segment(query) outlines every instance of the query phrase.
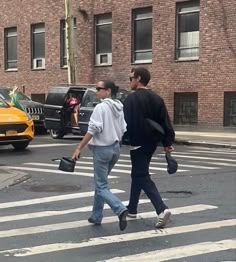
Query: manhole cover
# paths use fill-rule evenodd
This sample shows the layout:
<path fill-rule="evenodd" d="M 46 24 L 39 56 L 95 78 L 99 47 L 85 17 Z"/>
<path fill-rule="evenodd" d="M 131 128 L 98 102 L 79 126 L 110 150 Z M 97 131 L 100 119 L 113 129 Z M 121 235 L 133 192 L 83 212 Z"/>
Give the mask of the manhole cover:
<path fill-rule="evenodd" d="M 182 190 L 176 191 L 172 190 L 174 191 L 167 191 L 161 192 L 161 196 L 164 197 L 165 197 L 172 198 L 170 197 L 179 198 L 186 198 L 191 196 L 194 194 L 190 191 Z"/>
<path fill-rule="evenodd" d="M 33 186 L 29 187 L 29 190 L 35 192 L 71 192 L 78 191 L 82 188 L 81 187 L 80 185 L 74 186 L 76 185 L 67 185 L 69 186 L 61 185 L 39 185 L 37 186 Z"/>

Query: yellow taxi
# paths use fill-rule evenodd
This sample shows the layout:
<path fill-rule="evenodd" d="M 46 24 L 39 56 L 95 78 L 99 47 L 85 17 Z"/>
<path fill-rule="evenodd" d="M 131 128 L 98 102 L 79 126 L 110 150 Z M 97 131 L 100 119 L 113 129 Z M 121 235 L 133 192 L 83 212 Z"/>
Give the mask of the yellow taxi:
<path fill-rule="evenodd" d="M 18 150 L 22 150 L 26 148 L 34 137 L 34 128 L 33 121 L 30 116 L 26 113 L 20 110 L 9 104 L 3 99 L 0 96 L 0 145 L 5 145 L 12 144 L 14 148 Z"/>

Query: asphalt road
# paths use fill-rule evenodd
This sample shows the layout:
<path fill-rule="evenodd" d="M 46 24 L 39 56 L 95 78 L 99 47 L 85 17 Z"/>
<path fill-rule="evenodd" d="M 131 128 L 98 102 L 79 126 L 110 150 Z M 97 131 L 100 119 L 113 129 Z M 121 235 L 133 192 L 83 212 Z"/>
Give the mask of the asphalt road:
<path fill-rule="evenodd" d="M 224 261 L 236 261 L 236 194 L 235 190 L 236 182 L 236 150 L 207 148 L 183 146 L 176 146 L 174 155 L 179 163 L 179 172 L 175 175 L 168 175 L 166 171 L 166 164 L 161 149 L 157 151 L 153 159 L 150 170 L 162 196 L 172 212 L 171 220 L 166 229 L 156 231 L 154 227 L 156 216 L 153 207 L 144 194 L 142 194 L 138 211 L 139 215 L 137 219 L 129 220 L 127 229 L 123 232 L 119 231 L 118 220 L 109 208 L 105 207 L 103 224 L 99 226 L 92 226 L 87 223 L 93 201 L 93 178 L 91 154 L 86 148 L 77 164 L 75 173 L 71 174 L 59 172 L 57 168 L 59 163 L 50 159 L 71 155 L 78 141 L 75 137 L 68 137 L 62 140 L 53 140 L 48 136 L 37 136 L 25 152 L 16 152 L 9 146 L 0 148 L 1 163 L 13 169 L 30 175 L 29 179 L 24 182 L 0 191 L 0 262 L 76 262 L 155 261 L 217 262 Z M 130 174 L 129 150 L 128 146 L 123 146 L 120 160 L 113 170 L 109 180 L 110 187 L 125 204 L 129 197 Z"/>

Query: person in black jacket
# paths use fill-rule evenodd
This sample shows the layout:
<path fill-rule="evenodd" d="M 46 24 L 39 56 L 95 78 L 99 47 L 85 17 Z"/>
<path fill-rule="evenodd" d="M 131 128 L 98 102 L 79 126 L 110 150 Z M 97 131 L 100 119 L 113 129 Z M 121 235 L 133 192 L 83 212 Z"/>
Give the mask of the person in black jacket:
<path fill-rule="evenodd" d="M 162 142 L 165 152 L 169 152 L 173 151 L 172 145 L 174 141 L 175 135 L 165 104 L 162 98 L 146 86 L 150 80 L 150 72 L 145 68 L 139 67 L 131 69 L 130 80 L 130 85 L 133 92 L 126 99 L 124 103 L 124 112 L 127 125 L 127 132 L 130 142 L 131 148 L 130 153 L 132 165 L 131 176 L 131 182 L 130 197 L 128 207 L 128 216 L 135 218 L 137 215 L 137 208 L 141 191 L 142 189 L 151 201 L 159 218 L 155 228 L 163 228 L 169 220 L 171 213 L 170 211 L 163 201 L 154 182 L 153 182 L 149 173 L 149 168 L 150 162 L 159 142 Z M 164 131 L 165 135 L 163 137 L 156 135 L 150 135 L 150 127 L 148 127 L 146 119 L 151 119 L 160 124 Z"/>

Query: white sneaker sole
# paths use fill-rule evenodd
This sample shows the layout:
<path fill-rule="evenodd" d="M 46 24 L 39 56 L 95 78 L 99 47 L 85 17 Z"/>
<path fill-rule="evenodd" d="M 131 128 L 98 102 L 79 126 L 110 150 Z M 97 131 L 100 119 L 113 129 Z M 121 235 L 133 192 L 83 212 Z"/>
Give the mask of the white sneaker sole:
<path fill-rule="evenodd" d="M 171 215 L 171 213 L 172 212 L 168 211 L 164 214 L 164 217 L 163 218 L 159 218 L 159 220 L 155 227 L 158 228 L 163 228 L 168 222 Z"/>

